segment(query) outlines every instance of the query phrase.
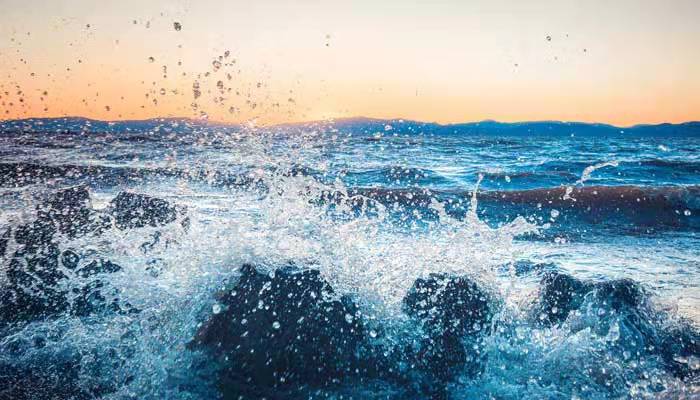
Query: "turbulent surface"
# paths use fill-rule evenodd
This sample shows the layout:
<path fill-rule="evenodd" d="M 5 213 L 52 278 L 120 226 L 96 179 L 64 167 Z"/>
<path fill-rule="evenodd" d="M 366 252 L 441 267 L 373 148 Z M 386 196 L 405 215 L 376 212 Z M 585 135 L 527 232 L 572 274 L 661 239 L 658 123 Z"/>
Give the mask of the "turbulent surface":
<path fill-rule="evenodd" d="M 567 135 L 553 135 L 540 125 L 518 126 L 489 133 L 487 124 L 468 135 L 399 121 L 326 123 L 268 129 L 247 126 L 225 127 L 180 120 L 115 123 L 55 120 L 4 123 L 0 142 L 0 398 L 16 399 L 403 398 L 469 399 L 674 398 L 700 396 L 700 144 L 691 125 L 674 127 L 671 137 L 642 126 L 638 136 L 604 126 L 603 135 L 590 135 L 591 126 L 567 125 Z"/>

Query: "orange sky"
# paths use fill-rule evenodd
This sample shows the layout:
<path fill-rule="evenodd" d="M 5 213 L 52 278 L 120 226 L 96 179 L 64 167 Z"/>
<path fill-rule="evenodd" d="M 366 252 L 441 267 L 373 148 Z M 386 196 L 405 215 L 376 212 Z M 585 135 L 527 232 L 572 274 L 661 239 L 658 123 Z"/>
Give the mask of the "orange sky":
<path fill-rule="evenodd" d="M 108 120 L 207 115 L 214 120 L 236 122 L 257 119 L 261 124 L 348 116 L 395 117 L 447 123 L 488 119 L 511 121 L 552 119 L 604 122 L 620 125 L 700 120 L 700 23 L 700 2 L 687 0 L 551 1 L 480 0 L 424 1 L 245 1 L 114 1 L 60 0 L 39 7 L 24 0 L 0 0 L 0 118 L 76 115 Z M 182 30 L 176 30 L 173 22 L 180 22 Z"/>

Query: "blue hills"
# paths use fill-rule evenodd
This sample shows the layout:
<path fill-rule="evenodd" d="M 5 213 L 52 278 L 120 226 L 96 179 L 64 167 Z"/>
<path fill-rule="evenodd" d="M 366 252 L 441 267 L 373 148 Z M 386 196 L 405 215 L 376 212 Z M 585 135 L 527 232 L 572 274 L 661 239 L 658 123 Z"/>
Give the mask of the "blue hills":
<path fill-rule="evenodd" d="M 332 120 L 282 124 L 264 127 L 259 129 L 292 133 L 312 129 L 335 129 L 341 132 L 362 135 L 438 135 L 509 136 L 525 137 L 529 136 L 560 137 L 566 136 L 605 137 L 700 137 L 700 121 L 677 123 L 647 124 L 623 127 L 600 123 L 567 122 L 557 121 L 509 122 L 486 121 L 445 124 L 398 119 L 379 119 L 358 117 Z M 220 131 L 234 131 L 242 129 L 242 125 L 221 123 L 183 118 L 157 118 L 144 120 L 122 121 L 101 121 L 78 117 L 62 117 L 58 118 L 35 118 L 0 121 L 0 133 L 129 133 L 146 132 L 183 133 L 206 129 L 216 129 Z"/>

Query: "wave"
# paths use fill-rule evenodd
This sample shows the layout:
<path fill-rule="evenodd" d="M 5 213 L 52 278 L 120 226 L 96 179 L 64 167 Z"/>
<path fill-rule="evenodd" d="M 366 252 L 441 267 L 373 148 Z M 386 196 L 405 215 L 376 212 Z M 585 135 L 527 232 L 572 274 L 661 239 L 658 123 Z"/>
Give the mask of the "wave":
<path fill-rule="evenodd" d="M 575 187 L 571 188 L 565 187 L 510 191 L 484 192 L 480 194 L 480 198 L 506 202 L 514 204 L 539 204 L 572 208 L 616 209 L 623 207 L 630 207 L 636 209 L 666 209 L 681 210 L 690 209 L 695 210 L 700 208 L 700 186 L 629 186 L 597 186 Z"/>
<path fill-rule="evenodd" d="M 70 183 L 87 182 L 97 185 L 114 186 L 126 184 L 140 183 L 155 179 L 170 178 L 185 179 L 197 182 L 204 182 L 213 186 L 249 186 L 255 184 L 256 179 L 238 168 L 234 171 L 225 172 L 194 168 L 186 170 L 175 168 L 148 168 L 121 166 L 89 165 L 68 164 L 58 165 L 43 165 L 19 162 L 21 163 L 0 163 L 0 187 L 19 187 L 48 182 L 59 179 Z"/>
<path fill-rule="evenodd" d="M 648 159 L 639 161 L 639 164 L 643 166 L 650 166 L 657 167 L 668 168 L 680 171 L 687 173 L 689 172 L 696 173 L 700 172 L 700 161 L 681 160 L 659 159 Z"/>
<path fill-rule="evenodd" d="M 700 186 L 608 186 L 562 187 L 498 191 L 482 191 L 478 193 L 479 202 L 496 202 L 500 203 L 580 209 L 616 210 L 622 207 L 630 207 L 640 210 L 648 209 L 695 210 L 700 209 Z M 408 188 L 392 189 L 388 188 L 352 188 L 348 193 L 352 195 L 359 195 L 382 202 L 394 202 L 399 201 L 406 205 L 427 206 L 433 198 L 443 199 L 455 199 L 468 200 L 474 195 L 472 191 Z"/>

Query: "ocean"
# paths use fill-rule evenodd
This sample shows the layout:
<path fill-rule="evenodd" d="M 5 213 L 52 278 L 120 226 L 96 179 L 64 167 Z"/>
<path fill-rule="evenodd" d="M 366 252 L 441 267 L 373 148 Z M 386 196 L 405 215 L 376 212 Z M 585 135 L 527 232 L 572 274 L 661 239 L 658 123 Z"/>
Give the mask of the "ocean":
<path fill-rule="evenodd" d="M 0 398 L 7 399 L 644 399 L 700 398 L 700 123 L 620 128 L 598 124 L 536 123 L 504 124 L 490 122 L 446 126 L 399 120 L 352 119 L 276 126 L 224 125 L 206 121 L 173 119 L 108 123 L 75 118 L 0 122 Z"/>

